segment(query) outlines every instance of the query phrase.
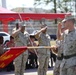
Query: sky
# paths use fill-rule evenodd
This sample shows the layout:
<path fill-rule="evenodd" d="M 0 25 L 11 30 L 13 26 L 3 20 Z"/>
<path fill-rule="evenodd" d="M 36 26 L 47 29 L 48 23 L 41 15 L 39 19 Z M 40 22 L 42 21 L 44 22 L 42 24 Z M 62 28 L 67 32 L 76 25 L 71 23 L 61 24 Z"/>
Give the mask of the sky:
<path fill-rule="evenodd" d="M 34 4 L 34 0 L 6 0 L 6 5 L 7 9 L 11 10 L 12 9 L 18 7 L 26 7 L 24 8 L 30 7 L 34 7 L 34 5 L 32 4 Z M 35 7 L 35 8 L 43 8 L 49 10 L 47 9 L 52 9 L 54 5 L 52 4 L 54 3 L 49 3 L 49 5 L 45 5 L 43 4 L 40 6 Z M 2 6 L 1 1 L 3 0 L 0 0 L 0 6 Z"/>
<path fill-rule="evenodd" d="M 6 0 L 6 5 L 8 10 L 9 8 L 9 10 L 13 8 L 20 7 L 34 7 L 33 3 L 34 5 L 34 0 Z M 50 6 L 51 6 L 51 9 L 53 5 L 52 5 L 53 4 L 45 6 L 43 3 L 41 6 L 37 6 L 37 7 L 46 9 L 50 9 Z M 1 1 L 1 0 L 0 1 L 0 6 L 2 6 Z"/>
<path fill-rule="evenodd" d="M 6 3 L 7 9 L 10 9 L 18 7 L 33 7 L 34 0 L 6 0 Z M 0 7 L 2 5 L 1 2 L 1 0 L 0 1 Z"/>

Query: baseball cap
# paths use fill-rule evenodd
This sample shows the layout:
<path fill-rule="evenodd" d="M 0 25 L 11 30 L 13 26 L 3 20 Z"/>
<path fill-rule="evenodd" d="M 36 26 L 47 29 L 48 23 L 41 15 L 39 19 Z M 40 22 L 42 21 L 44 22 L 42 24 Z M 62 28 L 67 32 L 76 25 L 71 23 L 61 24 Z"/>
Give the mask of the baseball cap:
<path fill-rule="evenodd" d="M 72 15 L 65 15 L 65 18 L 61 21 L 64 22 L 68 20 L 74 19 L 75 20 L 74 16 Z"/>

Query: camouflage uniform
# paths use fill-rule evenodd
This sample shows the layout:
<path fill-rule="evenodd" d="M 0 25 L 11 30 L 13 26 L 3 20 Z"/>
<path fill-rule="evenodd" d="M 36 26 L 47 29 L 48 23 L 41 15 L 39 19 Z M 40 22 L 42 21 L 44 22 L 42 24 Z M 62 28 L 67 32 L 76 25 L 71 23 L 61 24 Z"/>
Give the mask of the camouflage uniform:
<path fill-rule="evenodd" d="M 50 50 L 46 49 L 38 49 L 38 58 L 39 62 L 38 71 L 38 75 L 46 75 L 46 74 L 48 67 L 49 60 L 50 56 Z M 38 42 L 39 42 L 39 46 L 50 46 L 50 36 L 47 34 L 42 33 L 39 35 Z"/>
<path fill-rule="evenodd" d="M 64 49 L 63 54 L 64 54 L 63 58 L 64 58 L 61 64 L 60 69 L 60 75 L 76 75 L 76 29 L 75 29 L 70 32 L 66 31 L 64 35 Z"/>
<path fill-rule="evenodd" d="M 60 75 L 60 65 L 63 58 L 62 56 L 63 52 L 63 40 L 57 40 L 56 42 L 58 49 L 57 57 L 56 61 L 53 72 L 54 75 Z"/>
<path fill-rule="evenodd" d="M 28 50 L 25 51 L 25 52 L 20 55 L 14 60 L 15 70 L 15 75 L 23 75 L 25 69 L 28 56 Z M 29 43 L 29 38 L 28 40 L 29 36 L 27 32 L 22 33 L 21 31 L 16 35 L 15 40 L 15 46 L 27 46 Z"/>

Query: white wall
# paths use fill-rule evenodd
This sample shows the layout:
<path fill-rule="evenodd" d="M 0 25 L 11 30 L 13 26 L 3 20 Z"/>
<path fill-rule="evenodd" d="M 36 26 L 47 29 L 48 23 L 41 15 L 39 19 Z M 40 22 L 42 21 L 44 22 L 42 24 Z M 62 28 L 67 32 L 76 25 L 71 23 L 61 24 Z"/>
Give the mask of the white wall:
<path fill-rule="evenodd" d="M 6 5 L 6 0 L 2 0 L 2 6 L 3 8 L 7 8 Z"/>

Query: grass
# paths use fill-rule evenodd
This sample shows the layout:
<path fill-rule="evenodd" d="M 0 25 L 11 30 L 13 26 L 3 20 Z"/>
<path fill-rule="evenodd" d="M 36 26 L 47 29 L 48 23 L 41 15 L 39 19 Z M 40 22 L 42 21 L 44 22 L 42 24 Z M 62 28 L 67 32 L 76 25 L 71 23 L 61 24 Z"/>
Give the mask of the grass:
<path fill-rule="evenodd" d="M 50 75 L 54 75 L 52 74 L 47 74 Z"/>
<path fill-rule="evenodd" d="M 56 45 L 56 41 L 53 40 L 51 41 L 50 42 L 51 45 Z M 38 46 L 38 41 L 36 41 L 35 42 Z"/>
<path fill-rule="evenodd" d="M 51 45 L 56 45 L 56 41 L 52 40 L 51 42 L 50 40 Z"/>

